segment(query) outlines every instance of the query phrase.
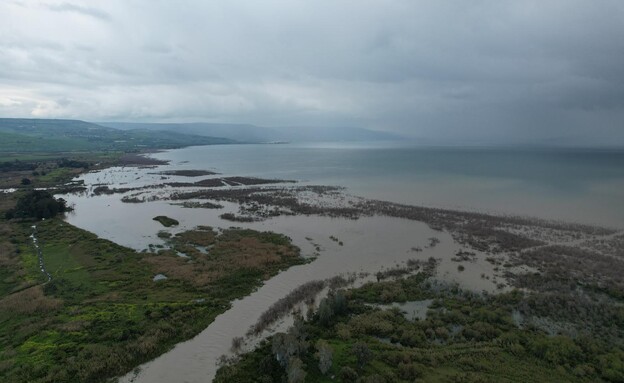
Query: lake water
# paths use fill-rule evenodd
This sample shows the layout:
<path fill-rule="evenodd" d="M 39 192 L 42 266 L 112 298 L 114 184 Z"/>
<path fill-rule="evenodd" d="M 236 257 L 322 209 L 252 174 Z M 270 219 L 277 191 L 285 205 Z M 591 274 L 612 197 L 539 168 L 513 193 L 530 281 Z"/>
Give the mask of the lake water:
<path fill-rule="evenodd" d="M 217 171 L 226 176 L 234 175 L 292 179 L 304 184 L 325 184 L 346 186 L 348 192 L 356 195 L 412 204 L 554 218 L 622 227 L 624 220 L 624 156 L 622 152 L 469 149 L 449 148 L 418 148 L 392 145 L 301 145 L 237 145 L 194 147 L 157 153 L 153 157 L 169 160 L 169 164 L 154 168 L 110 168 L 80 176 L 90 189 L 101 183 L 114 187 L 135 187 L 167 182 L 197 180 L 178 176 L 163 176 L 160 172 L 169 170 L 200 169 Z M 409 260 L 433 257 L 439 260 L 437 279 L 476 291 L 497 291 L 503 272 L 487 262 L 485 254 L 477 252 L 474 262 L 463 262 L 465 269 L 459 270 L 452 256 L 464 247 L 455 242 L 449 233 L 434 231 L 422 222 L 382 216 L 365 217 L 358 220 L 312 216 L 282 216 L 259 222 L 235 224 L 259 230 L 268 230 L 289 235 L 305 257 L 314 255 L 317 244 L 321 250 L 314 262 L 291 268 L 270 279 L 254 293 L 236 302 L 195 338 L 179 344 L 169 352 L 142 366 L 139 376 L 132 374 L 122 377 L 121 382 L 209 382 L 215 374 L 219 356 L 229 353 L 233 338 L 243 335 L 269 306 L 303 283 L 351 272 L 374 272 L 404 264 Z M 160 200 L 143 203 L 122 203 L 120 194 L 95 196 L 88 193 L 64 196 L 76 209 L 65 218 L 70 223 L 118 243 L 140 250 L 151 244 L 164 243 L 156 234 L 164 227 L 151 219 L 157 215 L 166 215 L 180 221 L 180 226 L 166 230 L 174 233 L 202 225 L 227 228 L 233 224 L 218 217 L 225 211 L 237 212 L 237 204 L 223 203 L 224 209 L 189 209 Z M 249 349 L 270 332 L 245 339 L 245 348 Z M 437 237 L 441 242 L 433 248 L 426 248 L 429 237 Z M 162 188 L 148 193 L 167 194 L 172 188 Z M 288 316 L 276 329 L 284 329 L 290 322 Z M 405 310 L 415 315 L 417 307 L 409 307 Z M 331 237 L 338 237 L 344 244 L 339 246 Z M 422 252 L 413 252 L 414 247 L 424 248 Z"/>
<path fill-rule="evenodd" d="M 358 144 L 332 144 L 231 145 L 223 146 L 192 147 L 157 154 L 153 157 L 170 160 L 178 168 L 208 168 L 227 174 L 294 179 L 305 183 L 339 185 L 347 187 L 352 194 L 402 203 L 504 214 L 524 215 L 620 227 L 624 227 L 624 151 L 610 151 L 567 149 L 530 149 L 446 148 L 412 147 L 394 143 Z"/>

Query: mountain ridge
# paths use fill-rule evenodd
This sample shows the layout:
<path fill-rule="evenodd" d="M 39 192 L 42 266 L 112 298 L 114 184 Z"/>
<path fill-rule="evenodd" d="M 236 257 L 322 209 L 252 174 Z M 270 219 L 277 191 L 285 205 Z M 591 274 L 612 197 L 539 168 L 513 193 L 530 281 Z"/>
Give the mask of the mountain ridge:
<path fill-rule="evenodd" d="M 147 123 L 125 122 L 96 122 L 100 125 L 123 130 L 135 129 L 162 130 L 175 131 L 190 134 L 215 136 L 227 138 L 242 142 L 255 143 L 282 141 L 306 141 L 310 142 L 331 141 L 362 141 L 401 140 L 405 137 L 396 134 L 360 128 L 347 127 L 264 127 L 251 124 L 219 123 L 196 122 L 188 123 Z"/>

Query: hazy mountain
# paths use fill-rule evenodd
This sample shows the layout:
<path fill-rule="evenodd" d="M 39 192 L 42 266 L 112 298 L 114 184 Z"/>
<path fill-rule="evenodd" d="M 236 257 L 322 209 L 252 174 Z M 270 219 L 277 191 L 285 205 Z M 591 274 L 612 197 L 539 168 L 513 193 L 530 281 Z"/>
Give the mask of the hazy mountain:
<path fill-rule="evenodd" d="M 118 129 L 133 129 L 166 130 L 189 134 L 223 137 L 243 142 L 304 141 L 309 142 L 332 141 L 366 141 L 399 140 L 403 137 L 389 133 L 351 127 L 337 128 L 305 127 L 263 127 L 247 124 L 201 123 L 138 123 L 116 122 L 97 122 L 101 125 Z"/>

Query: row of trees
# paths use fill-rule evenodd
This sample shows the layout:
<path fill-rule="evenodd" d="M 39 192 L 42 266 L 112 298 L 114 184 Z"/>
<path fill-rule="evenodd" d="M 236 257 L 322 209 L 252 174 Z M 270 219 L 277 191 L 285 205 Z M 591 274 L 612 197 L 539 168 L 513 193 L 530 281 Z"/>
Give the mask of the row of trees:
<path fill-rule="evenodd" d="M 33 190 L 24 194 L 19 198 L 15 208 L 8 210 L 5 214 L 5 219 L 22 218 L 29 218 L 44 219 L 51 218 L 59 214 L 70 210 L 65 200 L 61 198 L 57 199 L 49 192 L 44 190 Z"/>
<path fill-rule="evenodd" d="M 0 162 L 0 172 L 19 171 L 31 171 L 36 169 L 37 165 L 33 163 L 19 161 L 18 159 L 14 161 Z"/>

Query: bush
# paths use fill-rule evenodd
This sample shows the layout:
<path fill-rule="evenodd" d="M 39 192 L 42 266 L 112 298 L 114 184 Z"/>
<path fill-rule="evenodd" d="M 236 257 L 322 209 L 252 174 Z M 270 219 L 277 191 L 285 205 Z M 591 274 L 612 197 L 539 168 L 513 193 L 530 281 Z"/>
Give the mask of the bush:
<path fill-rule="evenodd" d="M 347 366 L 341 368 L 340 373 L 340 377 L 341 381 L 346 382 L 354 382 L 357 380 L 358 376 L 357 372 L 352 368 Z"/>
<path fill-rule="evenodd" d="M 359 342 L 354 344 L 352 348 L 352 353 L 356 356 L 358 368 L 361 369 L 371 360 L 372 354 L 367 344 L 363 342 Z"/>
<path fill-rule="evenodd" d="M 386 383 L 387 381 L 383 376 L 376 374 L 368 376 L 359 378 L 356 383 Z"/>
<path fill-rule="evenodd" d="M 400 363 L 398 367 L 398 373 L 401 378 L 402 379 L 410 381 L 416 380 L 418 378 L 422 377 L 424 368 L 424 366 L 414 363 Z"/>

